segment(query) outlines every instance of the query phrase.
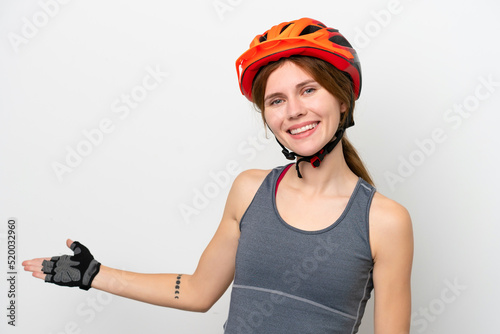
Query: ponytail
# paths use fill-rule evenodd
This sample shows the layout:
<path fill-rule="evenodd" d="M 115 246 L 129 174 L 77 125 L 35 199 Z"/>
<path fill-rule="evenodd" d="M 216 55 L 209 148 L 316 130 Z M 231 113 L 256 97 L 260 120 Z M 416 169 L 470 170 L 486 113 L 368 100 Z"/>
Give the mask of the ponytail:
<path fill-rule="evenodd" d="M 373 186 L 375 185 L 369 173 L 354 147 L 346 137 L 345 134 L 341 140 L 344 158 L 348 166 L 352 172 Z"/>

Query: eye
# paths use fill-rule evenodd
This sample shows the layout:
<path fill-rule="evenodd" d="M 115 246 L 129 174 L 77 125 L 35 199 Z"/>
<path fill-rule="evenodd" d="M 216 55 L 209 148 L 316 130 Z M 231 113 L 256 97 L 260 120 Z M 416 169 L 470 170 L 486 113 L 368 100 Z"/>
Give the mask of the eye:
<path fill-rule="evenodd" d="M 309 87 L 311 88 L 307 88 L 304 90 L 304 94 L 311 94 L 315 92 L 316 90 L 316 88 Z"/>
<path fill-rule="evenodd" d="M 272 100 L 269 104 L 271 106 L 273 106 L 283 103 L 284 100 L 282 99 L 276 99 Z"/>

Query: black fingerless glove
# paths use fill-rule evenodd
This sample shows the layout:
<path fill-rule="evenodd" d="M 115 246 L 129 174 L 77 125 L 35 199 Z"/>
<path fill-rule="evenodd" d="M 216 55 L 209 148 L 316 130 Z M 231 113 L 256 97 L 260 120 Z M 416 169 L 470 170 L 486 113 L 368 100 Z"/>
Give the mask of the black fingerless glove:
<path fill-rule="evenodd" d="M 42 270 L 46 275 L 45 282 L 53 283 L 62 286 L 66 286 L 73 287 L 78 286 L 80 289 L 89 290 L 94 277 L 98 274 L 101 264 L 96 261 L 88 249 L 83 245 L 76 241 L 69 246 L 74 251 L 74 256 L 66 255 L 52 257 L 50 261 L 44 260 L 42 263 Z"/>

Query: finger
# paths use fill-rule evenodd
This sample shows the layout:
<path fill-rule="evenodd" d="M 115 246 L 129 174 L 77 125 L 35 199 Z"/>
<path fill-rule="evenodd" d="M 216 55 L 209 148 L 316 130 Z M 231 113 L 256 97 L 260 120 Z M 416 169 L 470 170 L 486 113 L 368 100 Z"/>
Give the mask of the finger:
<path fill-rule="evenodd" d="M 45 260 L 49 261 L 51 259 L 49 258 L 36 258 L 38 259 L 27 260 L 22 262 L 25 272 L 26 271 L 36 272 L 37 271 L 41 272 L 42 270 L 42 262 Z"/>
<path fill-rule="evenodd" d="M 24 266 L 41 265 L 44 260 L 48 260 L 47 261 L 51 259 L 50 257 L 45 257 L 43 258 L 37 258 L 23 261 L 22 264 Z"/>
<path fill-rule="evenodd" d="M 39 279 L 45 280 L 46 274 L 39 272 L 34 272 L 33 271 L 32 276 Z"/>
<path fill-rule="evenodd" d="M 71 248 L 71 244 L 73 243 L 73 240 L 69 239 L 67 239 L 66 242 L 67 247 L 70 248 Z"/>

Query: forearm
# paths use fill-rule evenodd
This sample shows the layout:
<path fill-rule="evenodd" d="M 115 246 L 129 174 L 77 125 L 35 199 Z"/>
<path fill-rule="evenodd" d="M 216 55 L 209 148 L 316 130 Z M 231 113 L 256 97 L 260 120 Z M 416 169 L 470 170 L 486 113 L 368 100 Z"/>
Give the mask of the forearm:
<path fill-rule="evenodd" d="M 192 281 L 192 275 L 182 274 L 179 279 L 179 274 L 146 274 L 130 272 L 111 268 L 102 265 L 99 273 L 92 282 L 92 287 L 104 291 L 120 296 L 156 305 L 191 311 L 204 312 L 211 306 L 210 303 L 206 302 L 193 286 Z"/>

